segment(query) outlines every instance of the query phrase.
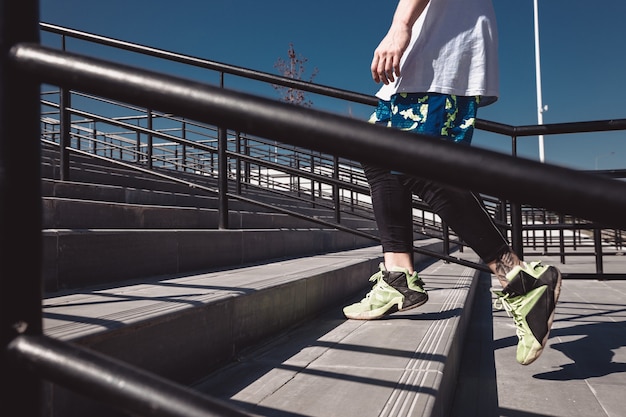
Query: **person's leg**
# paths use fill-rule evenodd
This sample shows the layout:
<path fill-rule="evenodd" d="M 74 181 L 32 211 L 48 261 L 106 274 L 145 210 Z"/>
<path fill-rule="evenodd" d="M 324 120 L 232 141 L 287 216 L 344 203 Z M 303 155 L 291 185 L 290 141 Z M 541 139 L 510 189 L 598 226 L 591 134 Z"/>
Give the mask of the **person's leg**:
<path fill-rule="evenodd" d="M 429 185 L 414 184 L 416 190 L 452 228 L 469 244 L 489 266 L 501 283 L 503 291 L 496 291 L 496 304 L 505 308 L 508 314 L 513 316 L 519 341 L 518 342 L 516 358 L 520 364 L 528 365 L 539 357 L 547 341 L 554 317 L 555 306 L 559 296 L 561 283 L 561 275 L 558 269 L 552 266 L 545 266 L 538 262 L 525 263 L 520 260 L 507 244 L 483 206 L 471 192 L 452 188 Z M 456 99 L 452 98 L 453 104 L 446 102 L 446 109 L 454 109 L 456 115 L 447 118 L 441 136 L 459 143 L 470 145 L 473 127 L 467 129 L 471 124 L 466 122 L 476 111 L 471 108 L 475 103 L 467 98 Z M 461 124 L 454 122 L 458 115 L 465 115 Z"/>
<path fill-rule="evenodd" d="M 497 277 L 503 287 L 507 285 L 506 274 L 521 262 L 497 228 L 482 204 L 472 192 L 442 185 L 426 179 L 406 177 L 405 183 L 415 194 L 419 196 L 467 243 L 472 247 Z M 478 97 L 463 97 L 429 93 L 426 98 L 419 95 L 399 95 L 395 97 L 394 104 L 398 110 L 391 115 L 390 125 L 406 130 L 425 135 L 437 137 L 465 146 L 471 145 L 474 129 L 474 125 L 480 100 Z"/>
<path fill-rule="evenodd" d="M 517 359 L 519 363 L 526 365 L 537 359 L 546 344 L 554 316 L 555 306 L 560 292 L 561 276 L 558 269 L 536 262 L 528 264 L 520 261 L 507 244 L 483 206 L 471 192 L 442 186 L 426 180 L 413 178 L 404 182 L 407 187 L 421 196 L 448 225 L 480 255 L 503 285 L 503 291 L 496 292 L 496 302 L 507 310 L 514 318 L 518 336 Z M 387 126 L 439 137 L 459 143 L 470 145 L 478 100 L 468 97 L 442 96 L 396 95 L 397 101 L 386 106 Z M 369 278 L 377 283 L 362 302 L 344 308 L 344 312 L 348 318 L 372 319 L 387 314 L 393 305 L 402 310 L 408 302 L 410 308 L 424 303 L 428 299 L 422 283 L 414 272 L 411 276 L 407 271 L 390 273 L 381 265 L 381 271 Z M 401 252 L 390 251 L 385 257 L 385 262 L 390 264 L 408 262 L 409 255 L 412 263 L 412 247 L 408 249 L 407 234 L 400 234 L 405 243 L 399 247 Z M 376 221 L 384 226 L 394 217 L 388 213 Z M 399 215 L 400 224 L 406 224 L 405 215 Z"/>
<path fill-rule="evenodd" d="M 464 242 L 468 244 L 489 267 L 496 276 L 503 288 L 507 285 L 506 274 L 521 262 L 517 255 L 513 252 L 504 237 L 500 232 L 482 203 L 475 194 L 469 191 L 442 185 L 432 181 L 421 178 L 405 177 L 404 183 L 426 203 L 430 206 L 433 210 Z"/>
<path fill-rule="evenodd" d="M 406 269 L 410 273 L 414 273 L 413 256 L 413 232 L 412 209 L 412 197 L 409 188 L 405 186 L 400 175 L 391 173 L 388 169 L 363 165 L 364 171 L 369 184 L 373 208 L 383 252 L 385 267 L 390 270 L 396 268 Z"/>
<path fill-rule="evenodd" d="M 402 183 L 400 175 L 393 173 L 387 168 L 364 165 L 363 167 L 370 187 L 372 203 L 383 251 L 384 260 L 379 267 L 379 271 L 369 278 L 374 284 L 373 288 L 360 302 L 347 306 L 343 310 L 345 316 L 351 319 L 369 320 L 378 318 L 395 311 L 413 308 L 423 304 L 429 299 L 423 283 L 414 271 L 413 252 L 412 196 L 410 190 Z M 370 121 L 379 124 L 388 124 L 391 112 L 390 103 L 382 101 Z"/>

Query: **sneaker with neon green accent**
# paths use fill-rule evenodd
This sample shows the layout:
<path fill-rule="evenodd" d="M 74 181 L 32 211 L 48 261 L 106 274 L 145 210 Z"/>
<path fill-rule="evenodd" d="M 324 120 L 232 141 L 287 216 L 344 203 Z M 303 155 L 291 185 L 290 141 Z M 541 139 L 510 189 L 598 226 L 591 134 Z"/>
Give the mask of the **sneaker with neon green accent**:
<path fill-rule="evenodd" d="M 424 289 L 424 284 L 415 271 L 410 275 L 407 269 L 394 268 L 390 271 L 387 271 L 381 262 L 379 271 L 370 277 L 370 281 L 375 282 L 372 290 L 359 302 L 346 307 L 343 310 L 345 316 L 350 319 L 363 320 L 372 320 L 397 311 L 402 311 L 417 307 L 427 302 L 428 298 L 427 292 Z"/>
<path fill-rule="evenodd" d="M 519 341 L 517 347 L 516 360 L 523 365 L 527 365 L 533 362 L 541 355 L 549 336 L 554 317 L 555 307 L 560 293 L 561 275 L 558 269 L 552 266 L 544 266 L 539 261 L 514 267 L 507 275 L 508 285 L 501 291 L 493 291 L 497 298 L 494 301 L 494 308 L 503 308 L 514 320 Z"/>

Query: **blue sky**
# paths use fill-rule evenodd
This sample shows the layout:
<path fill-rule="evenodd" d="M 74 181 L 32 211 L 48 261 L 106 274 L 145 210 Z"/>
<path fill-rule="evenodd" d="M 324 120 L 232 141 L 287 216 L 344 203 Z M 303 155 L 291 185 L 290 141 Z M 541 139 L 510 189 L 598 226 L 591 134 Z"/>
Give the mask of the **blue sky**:
<path fill-rule="evenodd" d="M 295 51 L 308 59 L 306 77 L 315 66 L 319 71 L 314 81 L 321 84 L 373 95 L 378 87 L 370 78 L 369 67 L 373 51 L 388 28 L 397 1 L 347 0 L 318 0 L 314 2 L 275 0 L 179 0 L 175 2 L 163 0 L 117 0 L 97 1 L 71 0 L 40 0 L 41 21 L 154 47 L 276 74 L 274 64 L 279 57 L 286 58 L 289 43 L 293 43 Z M 623 19 L 626 14 L 626 0 L 598 0 L 593 3 L 581 0 L 539 0 L 541 67 L 543 102 L 549 109 L 544 114 L 544 123 L 556 123 L 626 118 L 626 53 L 623 48 L 626 31 Z M 533 0 L 493 0 L 496 11 L 500 41 L 500 63 L 501 97 L 497 103 L 481 110 L 480 118 L 513 125 L 537 124 L 533 12 Z M 626 168 L 626 130 L 621 132 L 545 136 L 545 162 L 581 169 L 607 169 Z M 69 49 L 174 73 L 181 70 L 153 60 L 140 61 L 124 54 L 113 56 L 106 50 L 85 49 L 84 45 L 69 43 Z M 314 107 L 365 119 L 371 109 L 357 106 L 351 107 L 311 96 Z M 474 145 L 510 153 L 509 138 L 477 131 Z M 518 138 L 519 155 L 538 160 L 537 137 Z M 226 79 L 226 86 L 255 93 L 257 87 Z M 213 83 L 214 79 L 204 73 L 179 74 Z M 58 46 L 53 39 L 44 36 L 43 41 Z M 272 90 L 261 94 L 278 96 Z"/>

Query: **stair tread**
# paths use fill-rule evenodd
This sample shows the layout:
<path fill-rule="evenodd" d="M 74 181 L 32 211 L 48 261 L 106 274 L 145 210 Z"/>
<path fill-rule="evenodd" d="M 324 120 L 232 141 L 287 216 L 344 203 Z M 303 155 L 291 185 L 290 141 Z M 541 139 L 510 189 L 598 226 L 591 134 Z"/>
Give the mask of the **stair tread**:
<path fill-rule="evenodd" d="M 379 415 L 394 416 L 443 416 L 452 400 L 465 328 L 469 316 L 476 271 L 470 268 L 438 261 L 419 272 L 429 292 L 429 301 L 419 308 L 396 313 L 382 320 L 368 321 L 346 320 L 338 307 L 274 339 L 239 356 L 237 361 L 215 372 L 194 386 L 196 390 L 220 399 L 230 401 L 255 415 L 298 415 L 314 417 Z M 473 252 L 462 256 L 476 261 Z"/>
<path fill-rule="evenodd" d="M 381 251 L 378 246 L 349 251 L 287 260 L 240 268 L 219 270 L 211 272 L 159 279 L 134 280 L 113 288 L 60 292 L 46 296 L 43 301 L 44 317 L 44 332 L 53 337 L 65 340 L 70 340 L 87 335 L 121 327 L 136 322 L 150 319 L 155 316 L 201 304 L 213 302 L 226 298 L 243 295 L 326 271 L 341 268 L 348 264 L 359 262 L 365 257 L 375 257 Z"/>

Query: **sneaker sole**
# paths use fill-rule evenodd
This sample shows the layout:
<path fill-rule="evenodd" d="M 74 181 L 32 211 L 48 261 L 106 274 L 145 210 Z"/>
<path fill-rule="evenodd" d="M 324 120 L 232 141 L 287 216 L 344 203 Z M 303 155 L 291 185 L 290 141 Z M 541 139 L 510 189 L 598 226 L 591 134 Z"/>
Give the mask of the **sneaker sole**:
<path fill-rule="evenodd" d="M 424 304 L 428 301 L 428 297 L 422 301 L 408 306 L 400 309 L 396 308 L 400 300 L 394 300 L 388 303 L 384 306 L 377 309 L 364 312 L 357 315 L 351 315 L 344 313 L 344 314 L 348 319 L 357 320 L 376 320 L 394 313 L 399 312 L 410 310 L 418 307 Z"/>
<path fill-rule="evenodd" d="M 410 310 L 414 308 L 416 308 L 425 304 L 428 300 L 428 296 L 426 293 L 426 297 L 425 299 L 414 304 L 409 305 L 398 310 L 399 312 L 404 311 Z"/>

